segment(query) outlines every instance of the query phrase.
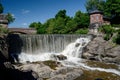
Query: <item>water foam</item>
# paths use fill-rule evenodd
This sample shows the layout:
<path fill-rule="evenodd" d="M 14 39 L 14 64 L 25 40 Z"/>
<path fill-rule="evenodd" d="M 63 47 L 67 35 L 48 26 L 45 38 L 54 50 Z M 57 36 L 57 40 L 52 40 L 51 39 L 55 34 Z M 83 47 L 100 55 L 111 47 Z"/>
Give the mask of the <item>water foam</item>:
<path fill-rule="evenodd" d="M 35 55 L 31 54 L 21 53 L 19 56 L 19 58 L 20 62 L 24 62 L 28 61 L 32 62 L 36 61 L 40 61 L 53 60 L 58 60 L 53 56 L 55 55 L 59 55 L 61 54 L 67 56 L 67 60 L 60 61 L 64 66 L 75 67 L 82 67 L 86 69 L 93 70 L 103 71 L 105 72 L 112 73 L 116 74 L 120 76 L 120 71 L 113 69 L 107 69 L 101 68 L 91 67 L 82 63 L 82 59 L 80 58 L 82 53 L 83 48 L 89 43 L 90 39 L 88 38 L 80 38 L 78 39 L 74 42 L 71 43 L 67 46 L 66 47 L 62 52 L 58 53 L 43 53 L 33 54 Z"/>

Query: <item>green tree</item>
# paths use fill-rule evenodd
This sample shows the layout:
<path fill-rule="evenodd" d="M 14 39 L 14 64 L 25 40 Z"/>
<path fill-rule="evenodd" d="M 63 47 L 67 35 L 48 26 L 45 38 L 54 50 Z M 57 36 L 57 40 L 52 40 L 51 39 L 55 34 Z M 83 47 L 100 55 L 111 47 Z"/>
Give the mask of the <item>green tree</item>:
<path fill-rule="evenodd" d="M 74 19 L 72 17 L 71 20 L 70 18 L 66 24 L 64 32 L 65 30 L 65 33 L 74 33 L 76 30 L 77 25 Z"/>
<path fill-rule="evenodd" d="M 104 9 L 105 4 L 105 0 L 87 0 L 85 5 L 86 7 L 86 9 L 88 12 L 93 10 L 96 9 L 103 11 Z"/>
<path fill-rule="evenodd" d="M 60 10 L 55 16 L 55 18 L 62 17 L 62 18 L 66 18 L 66 10 Z"/>
<path fill-rule="evenodd" d="M 37 28 L 41 27 L 42 24 L 39 22 L 34 22 L 30 24 L 29 27 L 32 28 L 39 29 Z"/>
<path fill-rule="evenodd" d="M 1 3 L 0 4 L 0 14 L 3 13 L 4 9 Z"/>
<path fill-rule="evenodd" d="M 13 23 L 15 19 L 11 13 L 8 13 L 6 16 L 7 21 L 8 19 L 8 24 L 12 23 L 12 21 Z"/>
<path fill-rule="evenodd" d="M 38 27 L 38 23 L 34 22 L 35 23 L 30 23 L 32 24 L 28 27 L 33 27 L 37 29 L 37 33 L 40 34 L 48 33 L 49 34 L 63 34 L 72 33 L 76 33 L 77 30 L 82 28 L 86 29 L 88 27 L 89 23 L 89 18 L 88 14 L 84 13 L 83 13 L 80 11 L 76 12 L 76 14 L 73 18 L 66 15 L 66 10 L 62 10 L 58 11 L 58 12 L 55 16 L 55 18 L 51 18 L 49 19 L 43 24 L 39 27 L 36 28 L 37 25 Z"/>
<path fill-rule="evenodd" d="M 54 33 L 55 21 L 55 20 L 56 19 L 52 18 L 46 21 L 48 22 L 44 23 L 47 25 L 43 27 L 46 27 L 46 32 L 50 34 Z"/>
<path fill-rule="evenodd" d="M 42 25 L 38 28 L 37 29 L 37 34 L 43 34 L 47 33 L 46 30 L 46 25 L 48 24 L 44 24 Z"/>
<path fill-rule="evenodd" d="M 78 27 L 75 29 L 82 28 L 87 28 L 89 25 L 89 15 L 85 13 L 80 12 L 82 11 L 77 11 L 74 17 L 74 19 L 77 25 L 76 27 Z"/>
<path fill-rule="evenodd" d="M 106 4 L 104 10 L 105 15 L 106 15 L 112 18 L 111 23 L 114 24 L 120 24 L 119 20 L 120 22 L 120 0 L 106 0 Z"/>

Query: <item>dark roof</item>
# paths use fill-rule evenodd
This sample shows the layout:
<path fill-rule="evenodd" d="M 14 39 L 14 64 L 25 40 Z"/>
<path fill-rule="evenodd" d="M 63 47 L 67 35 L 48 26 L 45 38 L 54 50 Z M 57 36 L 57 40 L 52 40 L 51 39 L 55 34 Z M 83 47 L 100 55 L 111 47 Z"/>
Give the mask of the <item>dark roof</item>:
<path fill-rule="evenodd" d="M 89 14 L 93 14 L 98 13 L 103 14 L 103 12 L 99 10 L 96 9 L 91 11 L 90 10 Z"/>
<path fill-rule="evenodd" d="M 103 16 L 103 20 L 104 19 L 110 20 L 111 18 L 107 16 Z"/>

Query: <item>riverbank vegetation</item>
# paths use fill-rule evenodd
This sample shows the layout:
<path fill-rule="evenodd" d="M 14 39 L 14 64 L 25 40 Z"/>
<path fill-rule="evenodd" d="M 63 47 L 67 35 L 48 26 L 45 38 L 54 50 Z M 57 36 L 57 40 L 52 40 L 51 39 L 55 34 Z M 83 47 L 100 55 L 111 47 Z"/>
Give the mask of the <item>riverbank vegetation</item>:
<path fill-rule="evenodd" d="M 80 11 L 78 11 L 76 12 L 74 17 L 71 17 L 66 14 L 66 10 L 61 10 L 54 16 L 56 17 L 52 18 L 49 19 L 44 23 L 43 24 L 39 22 L 35 22 L 31 23 L 29 27 L 32 28 L 33 28 L 33 27 L 37 29 L 37 33 L 40 34 L 46 34 L 44 33 L 49 34 L 67 34 L 76 33 L 80 34 L 80 33 L 84 34 L 88 33 L 89 19 L 89 15 L 87 13 L 83 13 Z"/>

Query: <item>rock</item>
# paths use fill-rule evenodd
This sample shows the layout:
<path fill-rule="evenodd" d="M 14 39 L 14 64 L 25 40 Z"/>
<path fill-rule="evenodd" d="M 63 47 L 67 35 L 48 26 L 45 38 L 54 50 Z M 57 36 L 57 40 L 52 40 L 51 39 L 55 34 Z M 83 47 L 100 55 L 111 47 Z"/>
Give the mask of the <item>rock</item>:
<path fill-rule="evenodd" d="M 67 58 L 67 57 L 61 54 L 62 55 L 57 55 L 55 56 L 59 59 L 57 60 L 66 60 Z"/>
<path fill-rule="evenodd" d="M 60 75 L 62 74 L 55 76 L 47 80 L 65 80 L 64 77 L 64 75 Z"/>
<path fill-rule="evenodd" d="M 3 63 L 5 67 L 11 69 L 15 69 L 13 65 L 9 62 L 5 62 Z"/>
<path fill-rule="evenodd" d="M 52 54 L 51 57 L 52 60 L 66 60 L 67 58 L 67 57 L 61 54 L 59 55 Z"/>
<path fill-rule="evenodd" d="M 79 43 L 77 43 L 76 42 L 75 47 L 77 47 L 81 44 Z"/>
<path fill-rule="evenodd" d="M 73 71 L 73 68 L 69 67 L 60 67 L 60 68 L 52 72 L 51 75 L 52 77 L 59 74 L 65 74 L 71 71 Z"/>
<path fill-rule="evenodd" d="M 36 80 L 43 80 L 43 78 L 39 78 Z"/>
<path fill-rule="evenodd" d="M 0 35 L 0 57 L 2 57 L 2 56 L 6 59 L 10 58 L 9 57 L 8 52 L 8 46 L 7 42 L 6 37 L 5 35 Z"/>
<path fill-rule="evenodd" d="M 89 43 L 88 44 L 85 48 L 84 53 L 83 51 L 82 57 L 86 59 L 93 60 L 101 61 L 102 63 L 102 61 L 110 63 L 115 63 L 120 64 L 120 46 L 115 46 L 110 42 L 103 40 L 103 37 L 100 36 L 95 38 Z"/>
<path fill-rule="evenodd" d="M 75 69 L 71 67 L 61 67 L 63 68 L 59 68 L 59 69 L 52 72 L 51 75 L 52 78 L 49 80 L 54 80 L 56 77 L 61 79 L 61 77 L 62 75 L 62 80 L 73 80 L 77 78 L 78 77 L 80 77 L 83 73 L 83 71 L 79 69 Z M 58 76 L 59 74 L 60 76 Z M 64 78 L 65 79 L 63 79 L 63 78 Z M 56 80 L 57 80 L 57 79 L 56 78 Z"/>
<path fill-rule="evenodd" d="M 78 69 L 74 69 L 73 71 L 66 74 L 65 79 L 66 80 L 73 80 L 81 76 L 82 76 L 83 72 L 82 70 Z"/>
<path fill-rule="evenodd" d="M 51 76 L 52 69 L 51 69 L 47 66 L 45 67 L 40 68 L 37 72 L 39 77 L 44 78 L 50 78 Z"/>
<path fill-rule="evenodd" d="M 80 73 L 74 72 L 70 72 L 66 74 L 65 79 L 66 80 L 73 80 L 82 75 L 78 74 Z"/>

